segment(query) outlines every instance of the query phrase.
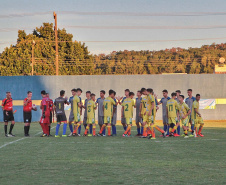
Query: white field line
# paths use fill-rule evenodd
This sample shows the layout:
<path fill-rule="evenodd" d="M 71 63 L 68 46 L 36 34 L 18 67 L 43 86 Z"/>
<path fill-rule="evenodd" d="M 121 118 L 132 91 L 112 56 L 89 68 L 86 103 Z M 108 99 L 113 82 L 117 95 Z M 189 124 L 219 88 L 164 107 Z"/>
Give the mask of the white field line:
<path fill-rule="evenodd" d="M 0 145 L 0 149 L 5 147 L 9 145 L 17 142 L 28 138 L 30 137 L 24 137 L 19 139 L 18 139 L 14 141 L 7 143 L 1 146 Z M 36 133 L 34 136 L 38 135 L 44 132 L 41 132 L 43 131 Z M 52 127 L 51 129 L 55 128 L 56 127 Z"/>

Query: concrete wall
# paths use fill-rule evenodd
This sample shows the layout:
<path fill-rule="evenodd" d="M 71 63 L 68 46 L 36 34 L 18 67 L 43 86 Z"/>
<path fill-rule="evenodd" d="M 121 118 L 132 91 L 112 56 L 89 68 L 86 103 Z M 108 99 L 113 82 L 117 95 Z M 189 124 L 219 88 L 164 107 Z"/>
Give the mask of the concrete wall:
<path fill-rule="evenodd" d="M 22 76 L 4 77 L 0 77 L 0 99 L 5 99 L 5 91 L 11 91 L 14 100 L 23 100 L 26 96 L 26 92 L 30 89 L 33 93 L 33 100 L 41 100 L 40 91 L 44 89 L 49 92 L 52 99 L 58 98 L 60 90 L 65 90 L 68 97 L 71 96 L 70 89 L 80 87 L 83 91 L 82 98 L 85 99 L 85 91 L 89 90 L 99 96 L 99 91 L 103 89 L 104 90 L 114 89 L 117 93 L 117 95 L 124 96 L 124 89 L 129 88 L 130 90 L 135 92 L 143 87 L 153 88 L 158 97 L 161 98 L 163 89 L 167 89 L 170 93 L 178 89 L 180 89 L 185 96 L 187 96 L 186 92 L 188 88 L 193 89 L 193 94 L 200 93 L 202 99 L 221 98 L 226 98 L 226 74 L 203 74 L 199 75 L 174 74 L 170 75 L 102 75 L 98 76 L 94 75 L 90 76 L 85 75 L 83 76 Z M 215 110 L 200 110 L 205 120 L 226 119 L 225 109 L 226 111 L 226 105 L 217 105 Z M 22 107 L 20 106 L 15 107 L 18 111 L 15 115 L 15 119 L 20 122 L 23 121 L 22 116 Z M 33 121 L 38 121 L 40 116 L 40 111 L 33 112 Z M 161 120 L 161 104 L 160 109 L 157 114 L 157 120 Z M 120 108 L 118 108 L 118 119 L 120 119 Z M 2 114 L 0 114 L 0 120 L 2 120 Z"/>

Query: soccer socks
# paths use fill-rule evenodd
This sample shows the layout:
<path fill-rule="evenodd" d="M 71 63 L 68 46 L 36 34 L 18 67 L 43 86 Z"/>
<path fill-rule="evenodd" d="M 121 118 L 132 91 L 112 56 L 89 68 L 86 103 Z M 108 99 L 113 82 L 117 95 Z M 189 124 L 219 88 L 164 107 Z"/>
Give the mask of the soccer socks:
<path fill-rule="evenodd" d="M 199 129 L 198 134 L 202 134 L 201 133 L 203 126 L 200 126 Z"/>
<path fill-rule="evenodd" d="M 147 137 L 147 126 L 146 124 L 143 128 L 143 136 L 146 137 Z"/>
<path fill-rule="evenodd" d="M 9 125 L 4 125 L 5 135 L 7 134 L 7 126 Z"/>
<path fill-rule="evenodd" d="M 14 124 L 11 124 L 10 127 L 9 134 L 12 134 L 12 129 L 13 131 Z"/>
<path fill-rule="evenodd" d="M 29 126 L 24 126 L 24 135 L 28 135 L 29 130 Z"/>
<path fill-rule="evenodd" d="M 177 129 L 177 134 L 180 135 L 180 126 L 178 126 Z"/>
<path fill-rule="evenodd" d="M 81 124 L 78 129 L 78 134 L 82 133 L 81 132 Z"/>
<path fill-rule="evenodd" d="M 108 136 L 111 136 L 111 126 L 107 126 L 108 130 Z"/>
<path fill-rule="evenodd" d="M 114 125 L 112 125 L 112 134 L 115 135 L 116 135 L 116 126 Z"/>
<path fill-rule="evenodd" d="M 64 123 L 63 128 L 63 135 L 66 135 L 67 125 L 67 123 Z"/>
<path fill-rule="evenodd" d="M 46 134 L 49 135 L 49 128 L 48 124 L 45 123 L 44 126 L 45 126 Z"/>
<path fill-rule="evenodd" d="M 106 131 L 105 127 L 102 133 L 104 136 L 106 134 L 105 130 Z"/>
<path fill-rule="evenodd" d="M 152 137 L 155 138 L 155 131 L 153 127 L 151 127 Z"/>
<path fill-rule="evenodd" d="M 41 125 L 42 129 L 44 134 L 46 134 L 46 128 L 44 124 L 44 123 L 39 124 Z"/>
<path fill-rule="evenodd" d="M 172 130 L 171 129 L 172 134 L 177 128 L 177 126 L 174 126 Z"/>
<path fill-rule="evenodd" d="M 128 126 L 125 132 L 124 133 L 124 134 L 128 134 L 129 130 L 131 129 L 131 125 L 128 125 Z"/>
<path fill-rule="evenodd" d="M 89 133 L 92 134 L 92 129 L 93 125 L 90 125 L 90 128 Z"/>
<path fill-rule="evenodd" d="M 75 134 L 79 133 L 78 132 L 78 130 L 81 125 L 82 124 L 78 123 L 75 125 L 75 128 L 73 132 Z"/>
<path fill-rule="evenodd" d="M 71 123 L 69 126 L 70 131 L 73 132 L 73 127 Z"/>
<path fill-rule="evenodd" d="M 125 126 L 123 127 L 126 132 L 127 127 Z"/>
<path fill-rule="evenodd" d="M 57 124 L 56 127 L 56 131 L 55 135 L 58 135 L 60 126 L 60 124 Z"/>
<path fill-rule="evenodd" d="M 138 135 L 140 135 L 140 129 L 141 131 L 140 127 L 136 129 L 138 130 L 137 131 Z"/>
<path fill-rule="evenodd" d="M 167 126 L 167 135 L 169 135 L 169 130 L 170 126 L 168 124 Z"/>
<path fill-rule="evenodd" d="M 141 133 L 139 134 L 143 135 L 143 125 L 141 128 Z"/>
<path fill-rule="evenodd" d="M 104 123 L 104 126 L 103 124 L 99 133 L 102 134 L 103 133 L 103 129 L 104 131 L 106 126 Z"/>
<path fill-rule="evenodd" d="M 164 130 L 166 133 L 167 129 L 167 125 L 164 124 Z"/>
<path fill-rule="evenodd" d="M 191 125 L 191 130 L 194 130 L 194 125 Z"/>
<path fill-rule="evenodd" d="M 155 127 L 159 132 L 164 133 L 164 130 L 160 129 L 156 124 Z"/>
<path fill-rule="evenodd" d="M 84 136 L 85 135 L 89 134 L 88 133 L 88 131 L 90 127 L 88 125 L 85 130 Z"/>

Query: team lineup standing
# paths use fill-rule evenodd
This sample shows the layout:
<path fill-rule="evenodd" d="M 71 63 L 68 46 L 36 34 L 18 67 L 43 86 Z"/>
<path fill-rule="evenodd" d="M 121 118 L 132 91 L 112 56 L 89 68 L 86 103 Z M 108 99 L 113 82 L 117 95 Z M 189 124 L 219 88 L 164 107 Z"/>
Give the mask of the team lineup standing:
<path fill-rule="evenodd" d="M 79 136 L 81 135 L 81 125 L 83 124 L 85 130 L 83 136 L 116 136 L 117 109 L 120 104 L 121 108 L 121 122 L 124 130 L 123 137 L 127 137 L 131 136 L 131 131 L 133 116 L 133 109 L 136 108 L 136 116 L 135 120 L 137 128 L 137 136 L 141 138 L 156 139 L 156 130 L 160 132 L 162 137 L 175 137 L 180 136 L 180 126 L 181 124 L 184 132 L 181 136 L 186 138 L 191 137 L 205 136 L 201 132 L 204 125 L 202 117 L 199 111 L 199 106 L 200 94 L 196 94 L 196 98 L 192 96 L 192 89 L 188 89 L 188 98 L 184 99 L 184 95 L 181 95 L 180 89 L 172 93 L 170 98 L 167 90 L 163 90 L 163 97 L 159 102 L 152 88 L 143 88 L 137 91 L 137 96 L 136 100 L 133 99 L 135 94 L 128 89 L 125 90 L 125 97 L 116 97 L 116 92 L 110 89 L 106 98 L 104 89 L 100 91 L 100 98 L 96 98 L 95 94 L 94 94 L 89 91 L 86 92 L 86 98 L 84 106 L 81 99 L 82 90 L 80 88 L 71 90 L 72 96 L 68 99 L 65 95 L 65 90 L 60 91 L 60 96 L 53 101 L 49 98 L 49 94 L 44 91 L 41 91 L 42 100 L 40 107 L 42 111 L 40 123 L 43 133 L 41 137 L 51 136 L 50 132 L 52 119 L 54 123 L 54 112 L 56 115 L 57 121 L 55 137 L 60 137 L 59 133 L 60 125 L 63 124 L 63 132 L 62 137 Z M 6 137 L 14 137 L 12 131 L 15 124 L 13 108 L 13 101 L 10 92 L 6 92 L 6 97 L 2 102 L 3 115 L 5 124 L 4 127 Z M 28 91 L 27 96 L 24 100 L 23 108 L 24 126 L 24 136 L 28 137 L 29 136 L 30 125 L 32 117 L 32 110 L 37 111 L 37 107 L 32 102 L 32 92 Z M 156 113 L 160 104 L 162 104 L 162 111 L 163 129 L 156 125 Z M 64 108 L 64 104 L 71 105 L 71 109 L 68 123 L 67 120 Z M 98 109 L 98 118 L 99 132 L 97 133 L 96 129 L 95 110 Z M 7 127 L 9 120 L 11 123 L 9 133 L 7 131 Z M 69 124 L 70 134 L 66 135 L 67 126 Z M 84 108 L 84 115 L 83 122 L 81 121 L 82 111 Z"/>

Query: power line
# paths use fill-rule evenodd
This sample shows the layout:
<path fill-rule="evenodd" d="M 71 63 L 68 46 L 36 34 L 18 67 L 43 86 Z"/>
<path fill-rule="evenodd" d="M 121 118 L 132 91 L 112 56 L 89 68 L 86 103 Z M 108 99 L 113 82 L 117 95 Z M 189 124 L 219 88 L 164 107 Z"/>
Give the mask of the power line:
<path fill-rule="evenodd" d="M 90 12 L 72 11 L 58 11 L 58 14 L 67 15 L 73 15 L 92 16 L 128 16 L 139 17 L 143 16 L 145 17 L 149 17 L 170 16 L 174 17 L 177 16 L 225 16 L 226 14 L 226 12 L 160 12 L 154 13 L 146 12 Z M 45 15 L 52 14 L 52 11 L 48 11 L 44 12 L 37 12 L 17 13 L 5 15 L 0 15 L 0 19 L 7 18 L 17 18 L 24 17 L 37 16 L 41 16 Z"/>

